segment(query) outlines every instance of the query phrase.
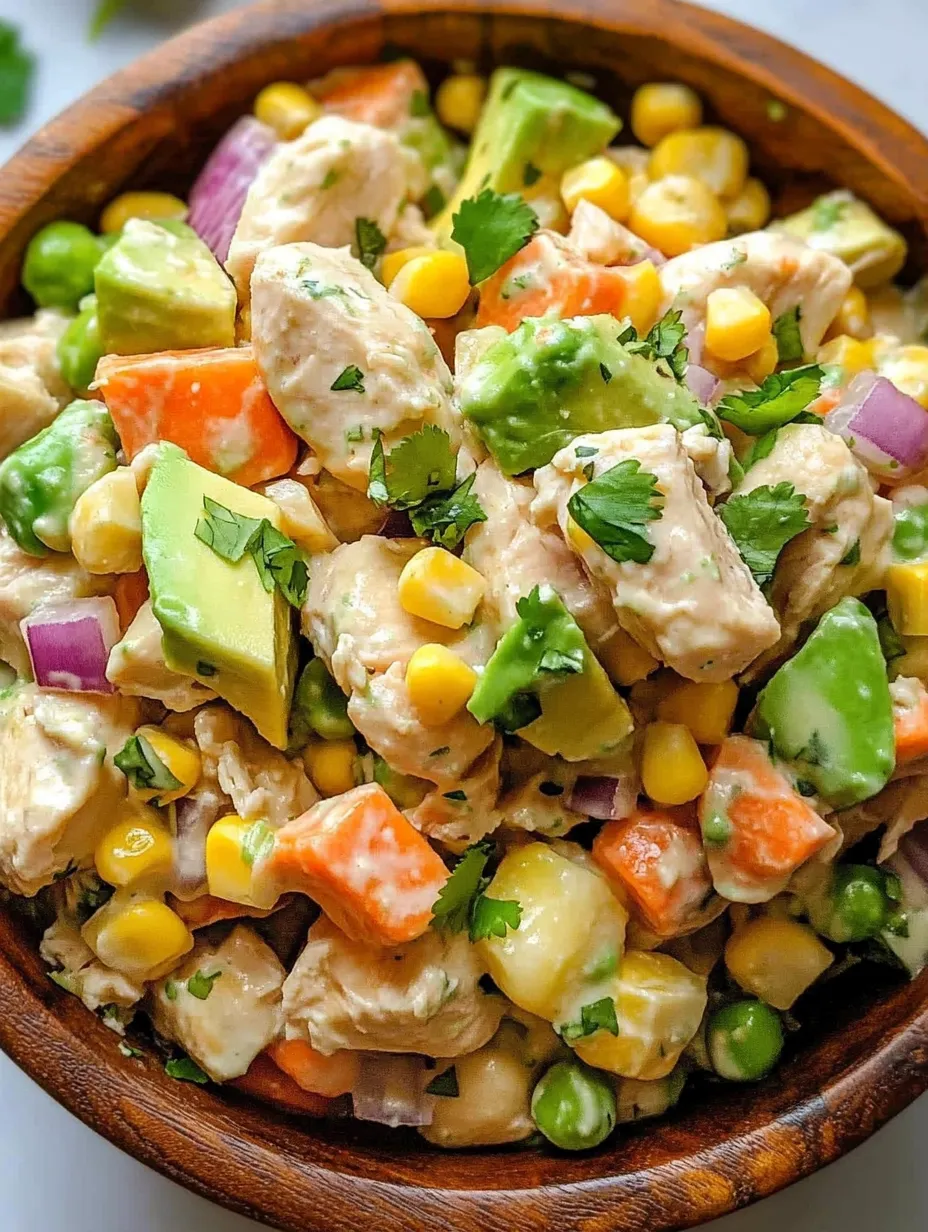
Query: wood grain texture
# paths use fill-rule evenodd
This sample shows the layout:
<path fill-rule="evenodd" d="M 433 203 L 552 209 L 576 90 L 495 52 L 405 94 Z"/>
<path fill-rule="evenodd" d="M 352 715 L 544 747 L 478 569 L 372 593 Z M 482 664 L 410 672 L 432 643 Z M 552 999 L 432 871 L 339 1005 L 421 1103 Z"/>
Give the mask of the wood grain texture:
<path fill-rule="evenodd" d="M 710 1088 L 659 1125 L 627 1127 L 606 1147 L 577 1158 L 527 1149 L 441 1154 L 415 1137 L 356 1124 L 294 1120 L 231 1093 L 180 1085 L 165 1076 L 157 1059 L 124 1059 L 111 1032 L 46 978 L 34 936 L 21 920 L 0 910 L 0 1043 L 12 1058 L 76 1115 L 140 1159 L 210 1198 L 293 1232 L 415 1232 L 440 1228 L 472 1232 L 662 1232 L 689 1227 L 757 1199 L 814 1170 L 856 1145 L 928 1087 L 928 973 L 911 985 L 878 984 L 866 991 L 843 981 L 826 986 L 808 1009 L 813 1025 L 776 1074 L 759 1086 Z M 31 233 L 51 219 L 68 215 L 94 222 L 104 201 L 127 185 L 185 188 L 213 140 L 269 79 L 318 75 L 336 64 L 374 60 L 388 43 L 409 50 L 437 72 L 453 58 L 582 69 L 596 75 L 599 93 L 624 112 L 631 90 L 646 79 L 682 78 L 701 92 L 712 115 L 748 138 L 756 167 L 790 208 L 830 184 L 847 184 L 905 232 L 912 246 L 911 275 L 925 268 L 928 236 L 928 143 L 909 125 L 857 88 L 790 48 L 724 17 L 667 0 L 275 0 L 195 28 L 108 81 L 40 132 L 0 175 L 0 304 L 14 312 L 21 255 Z M 786 118 L 774 123 L 767 112 L 771 98 L 786 104 Z"/>

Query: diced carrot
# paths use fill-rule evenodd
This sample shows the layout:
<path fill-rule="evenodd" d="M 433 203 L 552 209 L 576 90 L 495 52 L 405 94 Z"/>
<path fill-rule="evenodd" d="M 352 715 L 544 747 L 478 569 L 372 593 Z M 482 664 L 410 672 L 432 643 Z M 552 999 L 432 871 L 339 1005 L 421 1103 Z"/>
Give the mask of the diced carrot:
<path fill-rule="evenodd" d="M 896 761 L 897 765 L 928 755 L 928 692 L 922 682 L 912 678 L 908 683 L 912 691 L 912 696 L 902 701 L 894 699 L 893 707 Z"/>
<path fill-rule="evenodd" d="M 149 584 L 146 570 L 142 568 L 136 572 L 118 575 L 114 588 L 113 595 L 117 610 L 121 632 L 125 633 L 140 609 L 149 597 Z"/>
<path fill-rule="evenodd" d="M 582 257 L 561 237 L 549 231 L 542 231 L 494 274 L 480 285 L 480 299 L 475 326 L 500 325 L 511 334 L 524 319 L 552 313 L 561 318 L 599 314 L 610 314 L 619 318 L 625 316 L 628 297 L 628 267 L 607 267 L 596 265 Z"/>
<path fill-rule="evenodd" d="M 685 806 L 678 809 L 639 809 L 628 818 L 607 822 L 593 842 L 593 858 L 609 878 L 619 882 L 649 929 L 661 936 L 671 936 L 681 931 L 713 889 L 693 809 Z"/>
<path fill-rule="evenodd" d="M 233 1086 L 244 1093 L 268 1102 L 288 1112 L 314 1116 L 324 1116 L 332 1110 L 333 1100 L 305 1090 L 271 1060 L 265 1051 L 256 1057 L 245 1074 L 227 1084 Z"/>
<path fill-rule="evenodd" d="M 292 896 L 283 896 L 272 909 L 261 909 L 231 902 L 227 900 L 205 894 L 186 902 L 169 895 L 171 909 L 177 913 L 192 932 L 222 921 L 241 918 L 249 918 L 264 919 L 292 901 Z"/>
<path fill-rule="evenodd" d="M 350 1093 L 356 1082 L 358 1074 L 358 1052 L 339 1050 L 328 1056 L 317 1051 L 305 1040 L 293 1039 L 275 1041 L 267 1050 L 267 1054 L 276 1065 L 287 1074 L 304 1090 L 328 1097 L 335 1097 Z"/>
<path fill-rule="evenodd" d="M 434 903 L 449 874 L 441 859 L 377 784 L 366 784 L 319 803 L 278 830 L 268 871 L 281 884 L 312 897 L 336 925 L 355 940 L 392 947 L 420 936 L 429 927 Z"/>
<path fill-rule="evenodd" d="M 428 93 L 428 84 L 419 66 L 411 60 L 397 60 L 390 63 L 372 66 L 347 73 L 333 74 L 314 87 L 314 94 L 327 111 L 381 128 L 398 128 L 410 117 L 413 94 L 417 92 Z"/>
<path fill-rule="evenodd" d="M 783 881 L 835 837 L 835 831 L 810 806 L 771 761 L 764 743 L 738 735 L 728 737 L 721 746 L 699 805 L 700 820 L 716 887 L 721 890 L 718 873 L 724 868 L 744 887 L 760 887 Z M 742 901 L 762 901 L 745 895 Z M 729 886 L 727 896 L 734 897 Z"/>
<path fill-rule="evenodd" d="M 296 460 L 298 441 L 273 404 L 257 368 L 251 346 L 227 349 L 206 349 L 124 357 L 111 354 L 98 363 L 96 380 L 130 461 L 146 446 L 162 439 L 184 448 L 194 462 L 247 487 L 286 473 Z"/>

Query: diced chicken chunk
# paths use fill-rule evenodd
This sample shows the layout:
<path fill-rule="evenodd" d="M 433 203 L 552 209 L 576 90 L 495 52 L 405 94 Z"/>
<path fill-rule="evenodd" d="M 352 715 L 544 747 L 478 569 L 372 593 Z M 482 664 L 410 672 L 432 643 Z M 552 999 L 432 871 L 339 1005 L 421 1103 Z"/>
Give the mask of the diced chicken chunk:
<path fill-rule="evenodd" d="M 501 816 L 496 807 L 500 789 L 500 760 L 503 743 L 498 736 L 470 768 L 451 792 L 443 791 L 438 787 L 427 795 L 418 806 L 407 812 L 408 819 L 423 833 L 435 840 L 446 843 L 475 842 L 492 832 L 500 822 Z"/>
<path fill-rule="evenodd" d="M 57 342 L 68 323 L 68 318 L 56 311 L 42 310 L 33 318 L 4 322 L 0 328 L 0 460 L 51 423 L 71 395 L 59 372 L 56 352 Z"/>
<path fill-rule="evenodd" d="M 151 1018 L 157 1032 L 180 1045 L 208 1075 L 219 1083 L 244 1075 L 253 1060 L 281 1033 L 281 992 L 286 974 L 274 951 L 247 926 L 238 925 L 219 945 L 200 940 L 181 966 L 154 986 L 151 1001 Z M 190 992 L 187 981 L 198 974 L 212 982 L 204 1000 Z M 166 994 L 169 987 L 174 994 L 173 999 Z"/>
<path fill-rule="evenodd" d="M 567 236 L 568 242 L 587 260 L 604 266 L 633 264 L 652 256 L 653 251 L 648 244 L 621 223 L 613 219 L 604 210 L 583 198 L 576 207 L 571 217 L 571 226 Z"/>
<path fill-rule="evenodd" d="M 351 941 L 323 916 L 310 928 L 307 943 L 284 984 L 283 1004 L 287 1038 L 307 1038 L 314 1048 L 327 1055 L 343 1048 L 449 1057 L 473 1052 L 493 1036 L 501 1020 L 503 1000 L 486 994 L 478 982 L 484 971 L 465 936 L 430 930 L 409 944 L 390 949 Z"/>
<path fill-rule="evenodd" d="M 70 554 L 56 553 L 40 558 L 22 552 L 4 527 L 0 526 L 0 660 L 10 664 L 20 676 L 31 675 L 30 661 L 20 627 L 20 621 L 39 608 L 50 604 L 110 593 L 114 582 L 110 576 L 88 574 Z"/>
<path fill-rule="evenodd" d="M 394 230 L 406 198 L 417 199 L 425 185 L 421 164 L 390 132 L 337 116 L 326 116 L 309 126 L 297 140 L 280 144 L 263 165 L 250 188 L 231 244 L 226 267 L 237 286 L 240 304 L 247 305 L 250 295 L 250 280 L 259 254 L 276 246 L 303 240 L 334 249 L 354 243 L 358 216 L 374 222 L 386 237 Z"/>
<path fill-rule="evenodd" d="M 814 355 L 851 284 L 852 276 L 846 265 L 832 254 L 812 248 L 792 237 L 761 230 L 700 247 L 668 261 L 659 271 L 664 293 L 662 312 L 678 308 L 689 332 L 705 323 L 707 298 L 716 288 L 747 287 L 767 305 L 773 319 L 797 307 L 801 308 L 799 327 L 805 354 Z M 707 352 L 700 362 L 711 369 L 713 360 Z"/>
<path fill-rule="evenodd" d="M 386 451 L 427 423 L 448 429 L 455 445 L 461 440 L 450 400 L 452 385 L 451 375 L 425 322 L 393 297 L 347 249 L 331 249 L 308 243 L 293 243 L 262 252 L 252 278 L 252 338 L 256 359 L 273 401 L 294 431 L 311 445 L 323 467 L 352 487 L 366 491 L 374 439 L 379 431 Z"/>
<path fill-rule="evenodd" d="M 31 896 L 54 880 L 56 874 L 91 855 L 103 830 L 112 823 L 117 806 L 126 793 L 126 778 L 113 766 L 112 759 L 132 733 L 137 717 L 136 704 L 129 699 L 43 691 L 32 685 L 20 685 L 0 705 L 0 883 L 15 893 Z"/>
<path fill-rule="evenodd" d="M 89 1010 L 95 1011 L 105 1006 L 116 1006 L 123 1010 L 131 1009 L 145 994 L 145 986 L 123 974 L 109 968 L 99 961 L 83 939 L 77 925 L 65 918 L 60 917 L 45 931 L 40 947 L 41 958 L 56 971 L 56 982 L 79 998 Z M 126 1016 L 109 1014 L 103 1019 L 121 1034 Z"/>
<path fill-rule="evenodd" d="M 194 679 L 170 669 L 166 664 L 162 644 L 162 630 L 153 613 L 151 602 L 145 601 L 121 640 L 112 648 L 107 665 L 107 678 L 123 694 L 158 700 L 168 709 L 177 712 L 188 711 L 215 698 L 216 694 Z"/>
<path fill-rule="evenodd" d="M 666 424 L 637 429 L 622 429 L 579 437 L 534 474 L 537 494 L 531 511 L 541 526 L 557 522 L 566 539 L 583 560 L 591 575 L 609 588 L 619 621 L 629 634 L 651 654 L 691 680 L 720 681 L 733 677 L 776 641 L 779 631 L 777 621 L 723 526 L 710 507 L 694 467 L 676 430 Z M 567 502 L 586 482 L 583 468 L 594 462 L 594 477 L 627 460 L 638 460 L 642 471 L 656 476 L 657 490 L 664 499 L 660 518 L 647 523 L 646 536 L 655 549 L 649 563 L 615 562 L 592 539 L 572 528 Z M 577 457 L 577 447 L 596 450 L 595 455 Z"/>
<path fill-rule="evenodd" d="M 759 665 L 784 656 L 795 641 L 803 622 L 820 617 L 847 595 L 859 595 L 878 586 L 887 562 L 893 530 L 892 504 L 874 493 L 867 472 L 840 437 L 815 424 L 795 424 L 781 428 L 771 453 L 753 465 L 733 495 L 743 495 L 759 487 L 789 482 L 805 497 L 811 527 L 788 543 L 779 557 L 770 597 L 781 624 L 781 639 Z M 850 552 L 854 563 L 842 563 Z"/>

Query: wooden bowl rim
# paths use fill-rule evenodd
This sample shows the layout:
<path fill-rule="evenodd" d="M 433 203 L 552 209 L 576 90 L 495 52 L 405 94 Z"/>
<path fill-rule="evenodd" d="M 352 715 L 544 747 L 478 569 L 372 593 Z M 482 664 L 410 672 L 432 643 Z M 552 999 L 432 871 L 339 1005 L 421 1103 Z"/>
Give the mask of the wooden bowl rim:
<path fill-rule="evenodd" d="M 666 1157 L 636 1172 L 520 1189 L 431 1186 L 414 1178 L 388 1182 L 362 1174 L 367 1158 L 357 1150 L 357 1168 L 320 1165 L 271 1135 L 276 1124 L 302 1128 L 301 1120 L 281 1120 L 269 1109 L 226 1101 L 191 1085 L 178 1088 L 150 1058 L 140 1064 L 120 1057 L 113 1035 L 93 1019 L 76 1031 L 50 982 L 47 997 L 30 984 L 27 970 L 0 949 L 0 1047 L 53 1098 L 112 1143 L 179 1183 L 234 1210 L 282 1228 L 331 1232 L 356 1227 L 355 1214 L 375 1206 L 385 1232 L 416 1227 L 534 1229 L 576 1225 L 578 1209 L 589 1232 L 646 1225 L 648 1232 L 671 1232 L 728 1213 L 807 1175 L 852 1149 L 928 1088 L 928 980 L 920 977 L 899 1020 L 882 1024 L 877 1006 L 864 1048 L 810 1098 L 739 1137 L 718 1140 L 680 1158 Z M 0 239 L 24 224 L 71 166 L 138 124 L 140 112 L 181 94 L 202 72 L 215 73 L 258 51 L 331 24 L 434 14 L 512 14 L 662 37 L 672 28 L 672 44 L 759 81 L 776 99 L 795 105 L 840 133 L 891 181 L 905 187 L 921 218 L 928 221 L 928 139 L 867 92 L 777 38 L 726 16 L 674 0 L 612 0 L 610 7 L 588 0 L 385 0 L 265 0 L 194 26 L 104 81 L 40 130 L 7 164 L 0 178 Z M 795 1134 L 810 1130 L 816 1149 L 769 1173 L 759 1187 L 740 1189 L 735 1178 L 759 1150 L 770 1150 L 767 1133 Z M 637 1207 L 643 1191 L 664 1191 L 671 1199 Z M 716 1171 L 733 1180 L 721 1189 L 710 1182 Z M 87 134 L 83 145 L 75 148 L 74 133 L 79 127 Z M 898 140 L 885 142 L 885 130 L 893 129 Z M 841 120 L 841 110 L 849 110 L 854 122 Z M 157 1142 L 146 1130 L 157 1124 Z"/>

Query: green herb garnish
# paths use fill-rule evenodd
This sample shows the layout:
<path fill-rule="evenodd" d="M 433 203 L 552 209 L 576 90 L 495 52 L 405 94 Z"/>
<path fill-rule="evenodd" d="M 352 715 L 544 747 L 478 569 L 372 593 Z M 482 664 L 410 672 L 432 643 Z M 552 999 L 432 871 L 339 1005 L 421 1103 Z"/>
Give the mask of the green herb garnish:
<path fill-rule="evenodd" d="M 464 248 L 471 285 L 476 285 L 489 277 L 527 244 L 539 226 L 538 217 L 521 196 L 515 193 L 501 195 L 485 187 L 476 197 L 464 200 L 453 218 L 452 239 Z"/>
<path fill-rule="evenodd" d="M 628 459 L 607 470 L 573 494 L 568 503 L 568 511 L 573 519 L 617 563 L 629 561 L 646 564 L 653 556 L 654 548 L 642 532 L 647 523 L 662 516 L 663 497 L 657 489 L 656 475 L 642 470 L 638 459 Z"/>

